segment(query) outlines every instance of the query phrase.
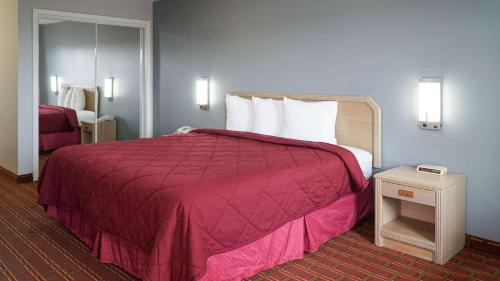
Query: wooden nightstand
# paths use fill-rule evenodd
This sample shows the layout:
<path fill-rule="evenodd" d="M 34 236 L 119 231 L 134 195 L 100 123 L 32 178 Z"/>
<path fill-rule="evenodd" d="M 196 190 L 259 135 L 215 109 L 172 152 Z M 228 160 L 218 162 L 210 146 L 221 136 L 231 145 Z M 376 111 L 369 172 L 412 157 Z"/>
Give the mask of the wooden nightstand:
<path fill-rule="evenodd" d="M 465 176 L 458 174 L 449 173 L 443 176 L 421 173 L 417 173 L 414 167 L 401 166 L 375 175 L 376 216 L 375 231 L 375 245 L 389 248 L 432 261 L 438 264 L 444 264 L 464 247 L 465 241 Z"/>
<path fill-rule="evenodd" d="M 81 143 L 83 144 L 102 143 L 107 142 L 116 141 L 116 120 L 108 120 L 96 122 L 92 121 L 81 121 Z M 95 130 L 98 134 L 93 134 Z"/>

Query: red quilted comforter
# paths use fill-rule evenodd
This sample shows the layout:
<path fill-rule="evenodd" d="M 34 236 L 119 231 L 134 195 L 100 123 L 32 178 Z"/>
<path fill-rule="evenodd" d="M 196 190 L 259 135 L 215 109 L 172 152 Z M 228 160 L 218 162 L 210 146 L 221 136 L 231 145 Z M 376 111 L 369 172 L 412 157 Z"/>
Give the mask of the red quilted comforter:
<path fill-rule="evenodd" d="M 45 206 L 51 205 L 79 210 L 99 229 L 141 248 L 150 254 L 146 269 L 142 277 L 146 280 L 195 280 L 204 274 L 206 260 L 209 256 L 243 246 L 264 236 L 290 221 L 326 206 L 352 191 L 363 189 L 368 185 L 353 154 L 337 145 L 298 141 L 249 133 L 210 129 L 201 129 L 188 134 L 141 140 L 61 148 L 50 156 L 39 183 L 39 203 Z"/>
<path fill-rule="evenodd" d="M 44 134 L 50 133 L 65 132 L 73 131 L 74 129 L 79 127 L 76 111 L 72 109 L 59 106 L 47 105 L 39 105 L 39 133 Z"/>

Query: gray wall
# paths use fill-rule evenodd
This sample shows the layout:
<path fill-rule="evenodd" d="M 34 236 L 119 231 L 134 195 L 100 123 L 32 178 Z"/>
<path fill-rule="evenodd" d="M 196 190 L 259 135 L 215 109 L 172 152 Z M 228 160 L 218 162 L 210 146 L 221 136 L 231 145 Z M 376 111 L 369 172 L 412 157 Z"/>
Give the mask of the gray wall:
<path fill-rule="evenodd" d="M 18 137 L 18 174 L 26 174 L 32 172 L 33 156 L 32 146 L 33 142 L 33 112 L 32 108 L 33 102 L 33 82 L 32 29 L 33 8 L 45 9 L 79 13 L 83 13 L 128 18 L 146 20 L 152 20 L 152 2 L 149 0 L 87 0 L 83 1 L 79 0 L 19 0 L 19 66 L 18 71 L 19 75 L 18 84 L 18 122 L 19 126 Z"/>
<path fill-rule="evenodd" d="M 500 76 L 500 1 L 435 0 L 316 0 L 312 1 L 294 0 L 211 0 L 164 0 L 156 6 L 156 18 L 159 80 L 156 104 L 161 109 L 157 118 L 156 134 L 168 132 L 182 125 L 189 124 L 199 127 L 224 127 L 224 95 L 232 90 L 361 95 L 372 95 L 383 110 L 383 167 L 388 168 L 402 164 L 431 163 L 446 165 L 451 170 L 468 175 L 467 200 L 467 233 L 500 241 L 500 203 L 500 173 L 497 164 L 500 157 L 500 125 L 496 122 L 500 119 L 498 83 Z M 443 111 L 443 129 L 437 132 L 421 130 L 417 126 L 417 97 L 418 81 L 421 76 L 444 76 Z M 208 112 L 199 110 L 195 104 L 194 86 L 196 77 L 209 76 L 212 84 L 211 108 Z"/>
<path fill-rule="evenodd" d="M 104 80 L 113 76 L 115 88 L 113 101 L 104 97 L 102 90 L 99 99 L 99 116 L 110 114 L 115 115 L 117 122 L 117 136 L 118 140 L 122 140 L 135 139 L 139 138 L 140 126 L 140 62 L 141 49 L 140 42 L 140 30 L 136 28 L 109 26 L 107 25 L 98 25 L 97 32 L 97 85 L 100 89 L 104 89 Z"/>
<path fill-rule="evenodd" d="M 95 24 L 72 22 L 61 22 L 59 23 L 41 25 L 39 34 L 40 42 L 39 50 L 40 62 L 39 72 L 40 86 L 40 104 L 46 104 L 57 105 L 58 96 L 51 92 L 50 83 L 50 76 L 57 74 L 62 84 L 84 85 L 91 87 L 95 87 L 95 44 L 96 40 L 95 31 Z"/>

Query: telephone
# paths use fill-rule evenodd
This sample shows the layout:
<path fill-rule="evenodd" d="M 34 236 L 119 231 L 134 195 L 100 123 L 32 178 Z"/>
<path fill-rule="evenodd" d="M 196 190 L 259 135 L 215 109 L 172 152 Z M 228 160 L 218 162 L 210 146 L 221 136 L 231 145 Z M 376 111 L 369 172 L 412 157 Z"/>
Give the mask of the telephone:
<path fill-rule="evenodd" d="M 112 115 L 106 115 L 102 116 L 96 119 L 98 120 L 95 121 L 99 122 L 110 121 L 115 119 L 116 118 Z"/>
<path fill-rule="evenodd" d="M 196 129 L 190 126 L 184 126 L 182 127 L 181 127 L 176 130 L 174 134 L 184 134 L 188 133 L 193 130 Z"/>

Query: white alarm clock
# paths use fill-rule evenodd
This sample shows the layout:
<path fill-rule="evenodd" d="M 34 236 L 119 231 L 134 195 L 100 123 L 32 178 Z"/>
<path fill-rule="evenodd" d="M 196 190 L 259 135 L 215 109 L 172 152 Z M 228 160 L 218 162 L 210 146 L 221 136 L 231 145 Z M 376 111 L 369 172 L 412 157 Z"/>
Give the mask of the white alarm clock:
<path fill-rule="evenodd" d="M 432 165 L 428 164 L 420 164 L 422 165 L 418 165 L 416 171 L 418 172 L 431 174 L 443 176 L 444 175 L 447 173 L 447 168 L 443 166 Z"/>

